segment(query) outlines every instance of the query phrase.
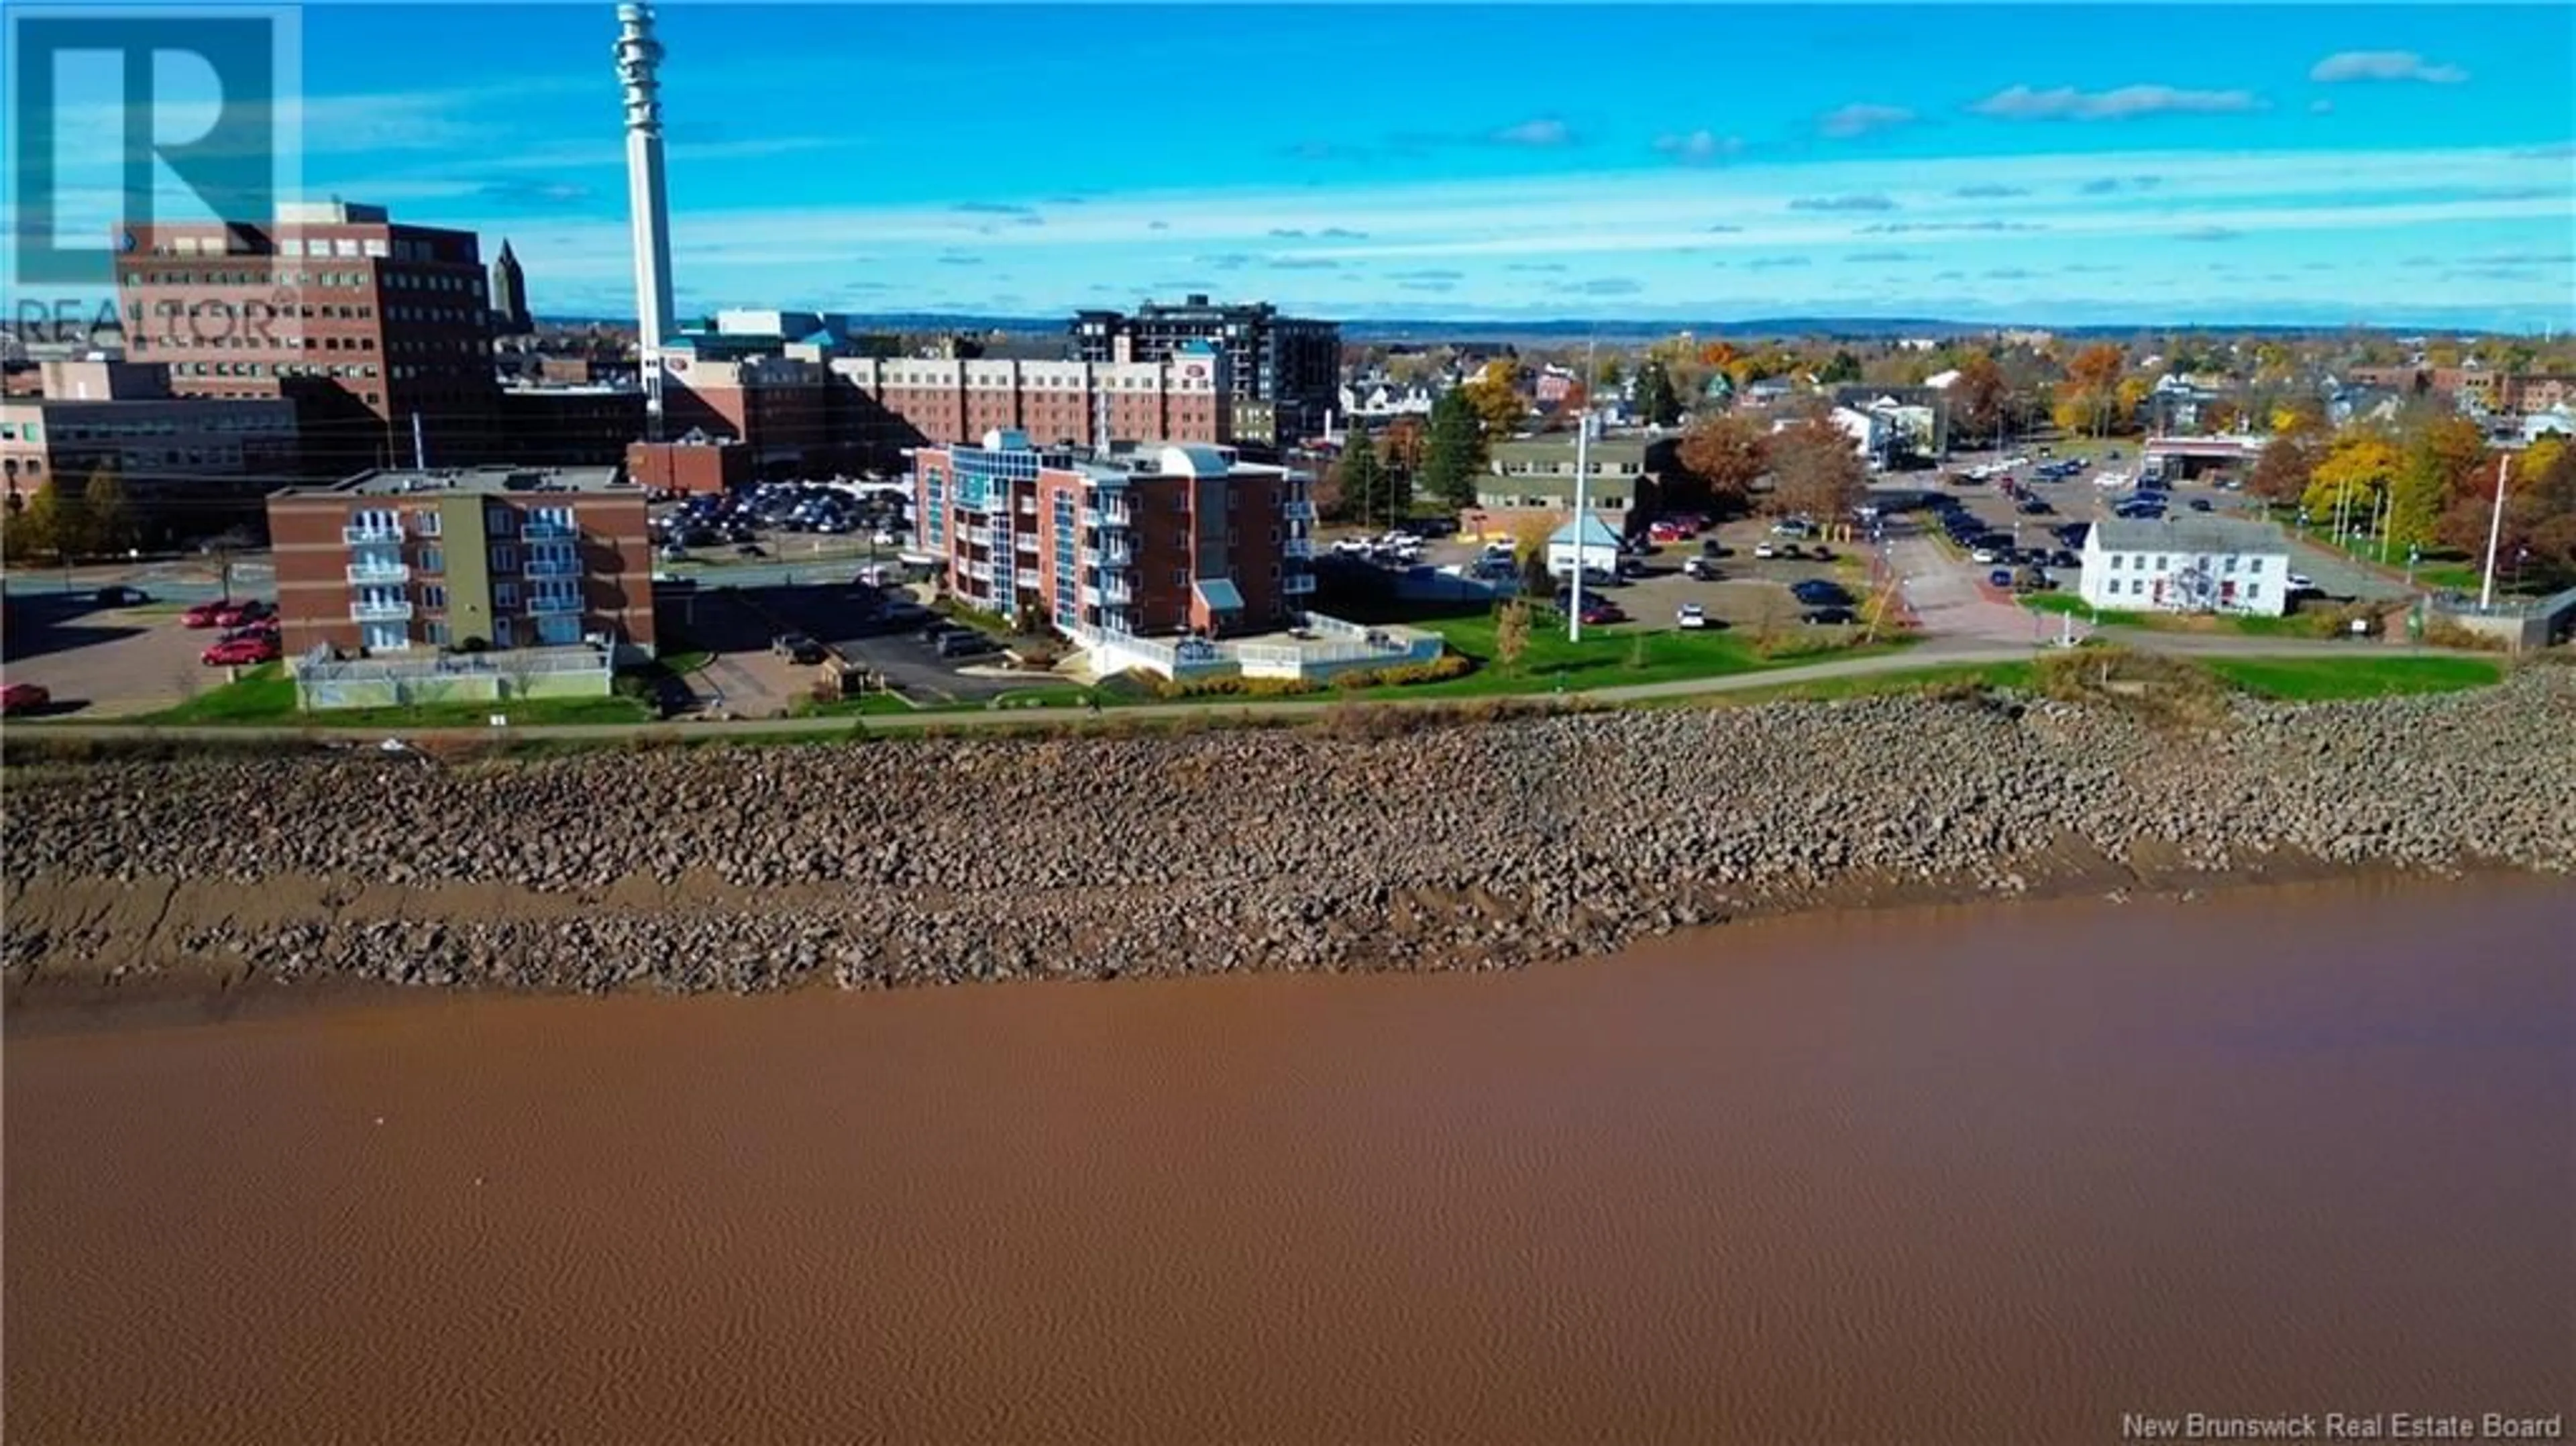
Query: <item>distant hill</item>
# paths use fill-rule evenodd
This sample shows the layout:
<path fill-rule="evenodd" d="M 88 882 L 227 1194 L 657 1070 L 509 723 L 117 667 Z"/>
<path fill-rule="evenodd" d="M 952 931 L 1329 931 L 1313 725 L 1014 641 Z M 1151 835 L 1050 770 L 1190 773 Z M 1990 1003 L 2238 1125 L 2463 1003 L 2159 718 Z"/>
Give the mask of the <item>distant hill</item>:
<path fill-rule="evenodd" d="M 1684 332 L 1719 338 L 1814 337 L 1880 340 L 1901 337 L 1947 339 L 2014 330 L 2040 330 L 2077 337 L 2129 337 L 2141 333 L 2247 335 L 2294 337 L 2340 334 L 2355 331 L 2415 332 L 2444 329 L 2460 335 L 2485 335 L 2490 329 L 2467 324 L 2332 322 L 2181 322 L 2147 319 L 2109 324 L 2061 325 L 2039 319 L 1972 323 L 1938 318 L 1789 316 L 1729 321 L 1670 319 L 1359 319 L 1342 321 L 1344 338 L 1357 342 L 1526 341 L 1556 343 L 1593 338 L 1616 344 L 1649 340 Z M 970 332 L 1062 335 L 1071 311 L 1061 315 L 1030 316 L 905 312 L 854 315 L 867 328 L 895 332 Z M 632 327 L 631 319 L 547 316 L 539 318 L 540 327 Z"/>

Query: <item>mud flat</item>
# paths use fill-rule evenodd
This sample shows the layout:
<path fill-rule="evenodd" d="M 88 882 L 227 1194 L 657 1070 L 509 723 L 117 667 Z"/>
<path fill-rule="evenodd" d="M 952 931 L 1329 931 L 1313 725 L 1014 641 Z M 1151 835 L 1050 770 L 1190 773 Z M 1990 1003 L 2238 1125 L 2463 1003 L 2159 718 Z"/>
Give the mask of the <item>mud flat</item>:
<path fill-rule="evenodd" d="M 5 786 L 6 973 L 14 1003 L 330 982 L 571 992 L 757 992 L 814 984 L 867 988 L 998 979 L 1286 971 L 1491 969 L 1611 951 L 1645 936 L 1757 914 L 1990 896 L 2181 892 L 2237 879 L 2498 868 L 2565 873 L 2576 863 L 2576 668 L 2532 668 L 2484 692 L 2305 706 L 2238 704 L 2218 726 L 2177 730 L 2118 708 L 2011 698 L 1876 698 L 1738 709 L 1588 714 L 1445 727 L 1374 739 L 1267 730 L 1137 738 L 923 739 L 816 748 L 658 749 L 466 764 L 384 753 L 47 764 L 13 768 Z"/>

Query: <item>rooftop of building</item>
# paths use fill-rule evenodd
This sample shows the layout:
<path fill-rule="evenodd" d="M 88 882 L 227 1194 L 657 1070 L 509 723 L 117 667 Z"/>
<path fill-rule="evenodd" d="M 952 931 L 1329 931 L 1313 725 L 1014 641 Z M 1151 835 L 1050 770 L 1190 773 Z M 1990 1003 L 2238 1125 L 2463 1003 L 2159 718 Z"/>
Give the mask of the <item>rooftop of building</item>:
<path fill-rule="evenodd" d="M 467 493 L 495 495 L 642 493 L 619 466 L 536 467 L 499 465 L 442 469 L 373 469 L 332 484 L 280 489 L 279 496 L 387 496 Z"/>
<path fill-rule="evenodd" d="M 2196 516 L 2155 519 L 2111 518 L 2095 522 L 2087 539 L 2088 546 L 2107 552 L 2158 551 L 2229 554 L 2288 553 L 2287 535 L 2275 524 L 2247 520 Z"/>
<path fill-rule="evenodd" d="M 1094 481 L 1120 481 L 1136 477 L 1271 477 L 1288 470 L 1276 465 L 1244 462 L 1234 448 L 1218 445 L 1157 440 L 1113 441 L 1107 450 L 1037 446 L 1021 431 L 996 429 L 985 433 L 980 446 L 961 445 L 921 449 L 950 452 L 1022 452 L 1034 454 L 1040 467 L 1076 471 Z"/>

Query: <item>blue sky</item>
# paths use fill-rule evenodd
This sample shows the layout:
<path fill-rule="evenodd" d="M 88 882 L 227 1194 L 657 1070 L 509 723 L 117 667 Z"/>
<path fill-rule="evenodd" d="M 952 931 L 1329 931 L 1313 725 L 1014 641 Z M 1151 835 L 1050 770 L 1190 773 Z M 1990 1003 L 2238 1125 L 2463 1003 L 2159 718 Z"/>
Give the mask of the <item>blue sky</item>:
<path fill-rule="evenodd" d="M 2576 134 L 2566 85 L 2576 14 L 2570 7 L 1654 7 L 1064 7 L 678 4 L 661 9 L 678 291 L 684 312 L 737 304 L 1042 315 L 1195 289 L 1342 317 L 1733 319 L 1830 313 L 2053 322 L 2226 320 L 2567 327 L 2576 323 Z M 514 243 L 540 312 L 632 314 L 610 5 L 511 7 L 316 6 L 302 11 L 302 186 Z"/>

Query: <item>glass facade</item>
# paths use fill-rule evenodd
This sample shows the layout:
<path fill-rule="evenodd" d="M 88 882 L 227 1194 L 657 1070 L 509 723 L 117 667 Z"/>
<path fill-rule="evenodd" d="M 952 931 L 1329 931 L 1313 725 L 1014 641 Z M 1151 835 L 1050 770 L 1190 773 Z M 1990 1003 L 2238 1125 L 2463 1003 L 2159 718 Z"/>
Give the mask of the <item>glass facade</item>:
<path fill-rule="evenodd" d="M 1072 494 L 1059 490 L 1053 498 L 1054 552 L 1054 609 L 1056 625 L 1068 632 L 1080 625 L 1079 601 L 1077 592 L 1076 509 Z"/>

